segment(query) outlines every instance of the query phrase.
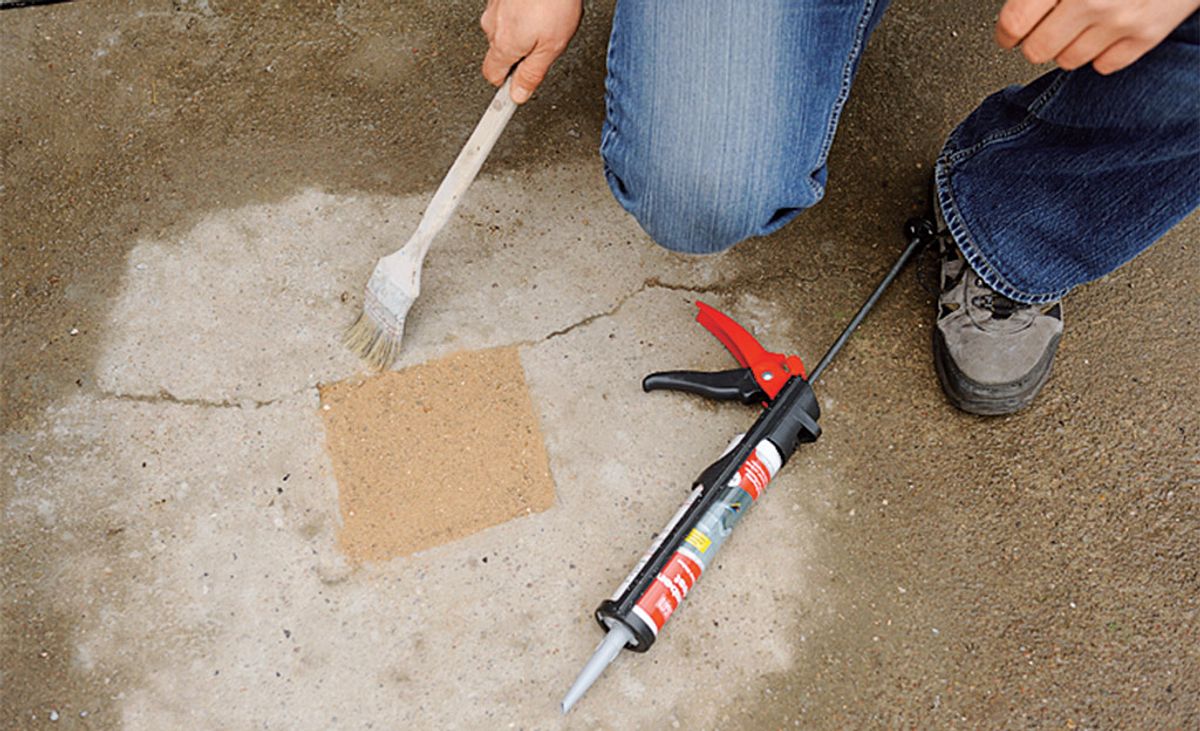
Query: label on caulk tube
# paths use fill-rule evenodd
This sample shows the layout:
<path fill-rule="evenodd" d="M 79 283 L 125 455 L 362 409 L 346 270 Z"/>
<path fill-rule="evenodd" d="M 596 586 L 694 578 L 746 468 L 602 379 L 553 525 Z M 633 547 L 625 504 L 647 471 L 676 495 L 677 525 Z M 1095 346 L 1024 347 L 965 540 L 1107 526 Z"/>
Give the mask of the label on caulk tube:
<path fill-rule="evenodd" d="M 657 635 L 708 566 L 741 517 L 756 500 L 763 495 L 769 482 L 782 466 L 782 457 L 773 443 L 763 439 L 727 484 L 722 496 L 709 507 L 636 604 L 632 610 Z"/>
<path fill-rule="evenodd" d="M 642 556 L 632 570 L 611 597 L 612 601 L 618 601 L 629 586 L 636 578 L 644 567 L 666 538 L 674 526 L 682 517 L 688 508 L 701 496 L 702 486 L 697 485 L 692 491 L 689 497 L 668 523 L 659 533 L 649 548 Z"/>
<path fill-rule="evenodd" d="M 695 485 L 687 500 L 672 517 L 666 525 L 656 536 L 649 548 L 641 557 L 633 569 L 613 594 L 610 600 L 617 602 L 629 586 L 637 577 L 641 571 L 688 509 L 700 497 L 703 485 Z M 726 447 L 720 456 L 723 457 L 731 451 L 743 437 L 744 432 L 735 436 Z"/>

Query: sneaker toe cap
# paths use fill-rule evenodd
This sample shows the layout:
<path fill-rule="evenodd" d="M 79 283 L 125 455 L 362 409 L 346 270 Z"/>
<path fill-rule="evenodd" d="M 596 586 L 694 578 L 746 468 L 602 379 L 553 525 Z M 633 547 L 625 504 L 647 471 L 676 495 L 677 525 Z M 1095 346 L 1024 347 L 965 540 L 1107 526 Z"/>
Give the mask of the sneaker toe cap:
<path fill-rule="evenodd" d="M 966 316 L 947 318 L 938 324 L 938 332 L 946 355 L 962 375 L 980 385 L 998 387 L 1027 380 L 1042 367 L 1048 353 L 1052 356 L 1062 332 L 1061 321 L 1043 317 L 1036 319 L 1019 332 L 994 333 L 980 328 Z"/>

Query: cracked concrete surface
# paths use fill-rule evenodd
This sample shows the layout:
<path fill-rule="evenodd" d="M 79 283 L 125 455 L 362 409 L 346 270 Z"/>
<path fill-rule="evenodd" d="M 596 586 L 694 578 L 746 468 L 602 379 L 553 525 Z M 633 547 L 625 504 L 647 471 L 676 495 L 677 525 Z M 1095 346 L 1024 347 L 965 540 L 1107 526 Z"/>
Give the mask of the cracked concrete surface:
<path fill-rule="evenodd" d="M 674 511 L 694 477 L 753 416 L 753 409 L 639 390 L 642 375 L 665 368 L 730 368 L 731 359 L 692 319 L 697 296 L 733 314 L 769 346 L 815 361 L 899 249 L 898 225 L 923 205 L 931 162 L 947 130 L 987 92 L 1037 72 L 990 42 L 994 5 L 896 2 L 871 42 L 831 153 L 828 199 L 781 231 L 716 258 L 684 258 L 657 250 L 609 197 L 596 160 L 609 3 L 591 4 L 579 36 L 534 101 L 517 113 L 454 224 L 433 248 L 399 367 L 465 349 L 517 344 L 550 459 L 557 500 L 550 509 L 407 558 L 354 568 L 336 551 L 337 496 L 318 417 L 316 387 L 360 369 L 338 343 L 375 260 L 402 242 L 491 94 L 478 71 L 477 2 L 271 6 L 135 0 L 123 4 L 75 3 L 4 13 L 0 27 L 0 214 L 3 381 L 0 515 L 0 728 L 195 728 L 840 728 L 885 727 L 1191 728 L 1200 725 L 1200 521 L 1197 221 L 1192 217 L 1132 264 L 1069 297 L 1066 334 L 1047 390 L 1026 414 L 985 421 L 954 412 L 940 396 L 929 358 L 930 299 L 915 271 L 902 277 L 818 386 L 824 436 L 791 461 L 648 656 L 622 656 L 569 718 L 559 719 L 555 705 L 600 636 L 590 616 Z"/>
<path fill-rule="evenodd" d="M 702 459 L 717 454 L 746 416 L 727 411 L 684 453 L 644 437 L 647 431 L 665 434 L 696 405 L 643 396 L 637 376 L 691 319 L 693 291 L 644 277 L 707 271 L 655 247 L 628 221 L 600 228 L 589 217 L 620 221 L 615 203 L 595 184 L 596 166 L 543 170 L 518 191 L 506 180 L 482 179 L 428 262 L 422 298 L 412 313 L 403 363 L 423 362 L 445 352 L 519 343 L 554 469 L 558 500 L 551 512 L 518 519 L 446 546 L 354 570 L 337 551 L 337 494 L 316 409 L 316 385 L 353 376 L 362 366 L 339 345 L 338 334 L 357 312 L 362 276 L 418 216 L 423 196 L 396 199 L 328 196 L 308 190 L 281 202 L 212 214 L 174 241 L 144 241 L 133 247 L 96 367 L 97 396 L 78 395 L 45 415 L 31 443 L 10 446 L 16 452 L 81 456 L 15 466 L 15 492 L 5 517 L 15 525 L 33 520 L 64 538 L 59 550 L 69 555 L 100 522 L 131 550 L 86 563 L 98 580 L 59 605 L 80 617 L 73 660 L 88 672 L 138 656 L 145 684 L 118 689 L 114 712 L 126 728 L 314 726 L 375 718 L 419 726 L 553 723 L 564 682 L 587 657 L 596 638 L 589 610 L 634 562 L 642 547 L 682 498 Z M 783 610 L 803 588 L 804 519 L 781 502 L 758 520 L 762 530 L 788 526 L 786 541 L 749 540 L 729 549 L 721 570 L 742 578 L 711 589 L 709 606 L 691 613 L 692 637 L 681 651 L 648 664 L 624 660 L 580 717 L 608 727 L 642 728 L 670 714 L 690 725 L 709 725 L 721 701 L 687 702 L 692 665 L 717 663 L 729 679 L 747 684 L 758 671 L 787 669 L 793 615 Z M 565 188 L 556 215 L 524 224 L 533 191 Z M 127 562 L 152 561 L 152 572 L 136 572 L 119 610 L 105 588 Z M 753 567 L 764 552 L 792 578 L 786 588 Z M 675 344 L 669 352 L 686 363 L 714 355 L 712 346 L 692 352 Z M 264 683 L 274 688 L 270 705 L 240 689 Z M 330 678 L 360 677 L 368 701 Z M 573 255 L 550 268 L 566 239 Z M 638 430 L 589 427 L 627 420 Z M 762 617 L 748 634 L 740 612 Z M 732 652 L 704 648 L 740 638 Z M 576 295 L 581 280 L 596 283 L 586 298 Z M 634 701 L 639 711 L 603 712 Z M 614 260 L 640 262 L 614 271 Z"/>
<path fill-rule="evenodd" d="M 341 332 L 361 308 L 362 272 L 403 243 L 421 212 L 425 195 L 400 199 L 341 197 L 306 191 L 279 204 L 252 206 L 209 216 L 178 240 L 141 242 L 131 250 L 122 292 L 113 308 L 110 343 L 99 358 L 97 383 L 104 392 L 139 397 L 165 393 L 183 403 L 262 405 L 298 389 L 334 380 L 360 365 L 331 333 Z M 596 167 L 552 168 L 518 185 L 511 179 L 479 180 L 457 218 L 430 252 L 424 271 L 422 295 L 413 307 L 399 367 L 451 352 L 552 338 L 614 312 L 632 295 L 670 276 L 695 278 L 698 287 L 718 277 L 719 261 L 703 261 L 699 267 L 645 244 L 644 236 L 604 194 Z M 562 189 L 582 191 L 574 196 L 555 196 L 559 204 L 533 221 L 525 221 L 540 195 Z M 656 280 L 647 280 L 647 271 L 659 272 Z M 594 285 L 580 292 L 580 280 Z M 187 306 L 176 305 L 185 294 Z"/>

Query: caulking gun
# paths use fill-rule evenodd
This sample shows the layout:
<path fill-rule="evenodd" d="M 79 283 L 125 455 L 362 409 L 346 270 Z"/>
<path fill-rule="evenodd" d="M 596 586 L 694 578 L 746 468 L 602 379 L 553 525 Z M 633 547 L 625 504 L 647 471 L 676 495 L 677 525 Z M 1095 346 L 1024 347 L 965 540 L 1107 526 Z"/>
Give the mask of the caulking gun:
<path fill-rule="evenodd" d="M 743 367 L 720 372 L 671 371 L 652 374 L 643 380 L 643 390 L 680 390 L 719 400 L 737 400 L 745 404 L 763 403 L 765 409 L 746 433 L 738 437 L 720 458 L 699 475 L 688 498 L 610 599 L 601 602 L 594 615 L 606 635 L 561 703 L 566 714 L 624 648 L 645 653 L 703 573 L 742 516 L 765 491 L 768 484 L 800 444 L 814 441 L 820 436 L 819 407 L 811 387 L 914 253 L 934 235 L 932 224 L 916 217 L 905 224 L 908 246 L 808 377 L 798 356 L 768 352 L 734 320 L 699 301 L 697 321 L 719 339 Z"/>

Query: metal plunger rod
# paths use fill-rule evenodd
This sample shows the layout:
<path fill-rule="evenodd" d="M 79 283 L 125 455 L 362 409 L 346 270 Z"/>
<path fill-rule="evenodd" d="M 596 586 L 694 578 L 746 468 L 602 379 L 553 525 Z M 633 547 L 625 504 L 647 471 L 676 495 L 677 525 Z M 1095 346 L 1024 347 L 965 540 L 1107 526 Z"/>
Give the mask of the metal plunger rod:
<path fill-rule="evenodd" d="M 809 384 L 815 383 L 863 320 L 916 251 L 933 236 L 934 232 L 929 222 L 923 219 L 914 218 L 907 222 L 905 229 L 910 241 L 907 247 L 840 335 L 808 376 Z"/>

